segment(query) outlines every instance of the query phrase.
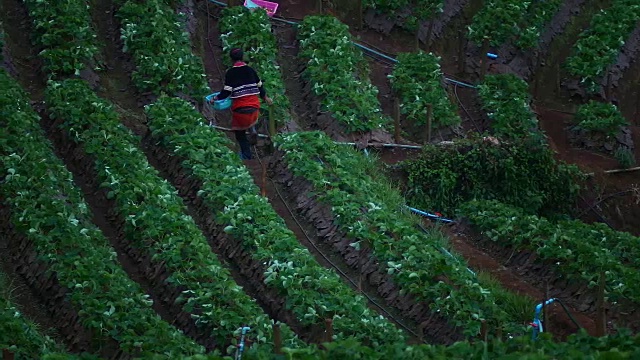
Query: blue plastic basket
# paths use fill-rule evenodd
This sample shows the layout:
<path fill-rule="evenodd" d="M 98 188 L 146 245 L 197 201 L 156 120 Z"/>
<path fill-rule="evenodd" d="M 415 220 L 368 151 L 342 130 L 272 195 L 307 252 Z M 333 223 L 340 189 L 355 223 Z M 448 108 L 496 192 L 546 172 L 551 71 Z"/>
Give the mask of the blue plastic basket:
<path fill-rule="evenodd" d="M 209 105 L 213 107 L 214 110 L 220 111 L 225 110 L 230 108 L 232 104 L 232 100 L 228 97 L 222 100 L 216 100 L 212 103 L 209 101 L 220 93 L 218 92 L 206 96 L 206 100 Z"/>

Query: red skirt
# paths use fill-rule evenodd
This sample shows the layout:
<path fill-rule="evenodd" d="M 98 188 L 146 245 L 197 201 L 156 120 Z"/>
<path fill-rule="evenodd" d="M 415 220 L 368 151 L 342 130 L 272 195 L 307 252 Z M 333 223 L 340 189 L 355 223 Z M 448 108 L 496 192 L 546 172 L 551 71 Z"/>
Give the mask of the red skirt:
<path fill-rule="evenodd" d="M 242 97 L 233 99 L 231 110 L 232 111 L 232 115 L 231 130 L 245 130 L 255 125 L 258 119 L 259 115 L 260 101 L 258 95 L 250 95 Z M 252 107 L 256 109 L 253 113 L 242 113 L 234 111 L 235 109 L 244 108 L 249 108 Z"/>

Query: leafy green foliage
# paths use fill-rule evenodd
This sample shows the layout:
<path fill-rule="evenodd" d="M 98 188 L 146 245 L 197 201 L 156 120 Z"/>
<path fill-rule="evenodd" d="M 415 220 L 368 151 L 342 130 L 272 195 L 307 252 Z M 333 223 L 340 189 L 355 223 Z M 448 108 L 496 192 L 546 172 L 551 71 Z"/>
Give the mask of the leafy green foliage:
<path fill-rule="evenodd" d="M 515 206 L 519 206 L 531 213 L 560 214 L 569 212 L 577 197 L 579 190 L 580 170 L 575 166 L 562 163 L 555 160 L 552 152 L 546 147 L 535 147 L 518 141 L 503 142 L 499 145 L 480 139 L 468 139 L 458 141 L 449 146 L 428 145 L 424 147 L 419 157 L 401 162 L 401 167 L 407 178 L 408 195 L 412 204 L 419 208 L 432 209 L 452 216 L 461 203 L 474 199 L 494 199 Z"/>
<path fill-rule="evenodd" d="M 124 51 L 132 54 L 137 69 L 132 74 L 133 84 L 142 92 L 149 92 L 158 95 L 164 92 L 173 95 L 185 94 L 198 99 L 204 98 L 209 92 L 203 65 L 201 59 L 191 52 L 190 40 L 179 15 L 163 0 L 134 1 L 130 0 L 125 3 L 116 14 L 122 23 L 121 37 L 124 42 Z"/>
<path fill-rule="evenodd" d="M 416 31 L 420 22 L 434 18 L 439 13 L 443 12 L 444 0 L 363 0 L 363 8 L 372 8 L 377 10 L 378 12 L 387 14 L 393 16 L 398 14 L 400 10 L 408 8 L 410 11 L 410 15 L 404 20 L 403 25 L 406 28 L 411 31 Z"/>
<path fill-rule="evenodd" d="M 621 329 L 614 334 L 602 337 L 591 337 L 582 329 L 576 334 L 570 335 L 564 342 L 555 342 L 545 334 L 534 341 L 528 336 L 514 338 L 507 341 L 490 340 L 486 343 L 481 341 L 467 342 L 458 342 L 450 346 L 422 344 L 409 346 L 399 343 L 370 348 L 352 339 L 322 344 L 322 349 L 317 344 L 300 349 L 283 348 L 283 353 L 288 359 L 305 360 L 381 360 L 399 359 L 406 360 L 422 360 L 426 359 L 439 360 L 514 360 L 518 359 L 531 360 L 632 360 L 640 357 L 640 336 L 632 335 L 629 330 Z M 272 353 L 257 351 L 255 348 L 243 354 L 243 359 L 250 360 L 274 359 Z M 208 355 L 196 355 L 182 360 L 219 360 L 219 358 Z"/>
<path fill-rule="evenodd" d="M 223 16 L 220 22 L 221 38 L 225 54 L 236 46 L 245 50 L 245 60 L 256 69 L 262 80 L 267 93 L 274 102 L 270 109 L 274 111 L 276 119 L 283 124 L 289 121 L 291 105 L 288 98 L 285 94 L 285 87 L 277 61 L 278 55 L 278 45 L 275 37 L 271 30 L 271 24 L 265 11 L 259 10 L 251 11 L 243 7 L 233 7 L 223 10 Z M 227 56 L 225 61 L 229 61 Z"/>
<path fill-rule="evenodd" d="M 306 16 L 299 29 L 298 36 L 300 43 L 300 51 L 299 56 L 308 63 L 303 75 L 311 81 L 314 94 L 321 97 L 321 103 L 348 132 L 369 131 L 379 128 L 390 121 L 381 112 L 380 104 L 377 97 L 378 89 L 369 82 L 369 69 L 361 51 L 352 44 L 348 27 L 334 17 L 326 16 Z"/>
<path fill-rule="evenodd" d="M 541 133 L 538 128 L 538 121 L 535 115 L 529 106 L 530 98 L 528 90 L 528 84 L 523 80 L 512 74 L 487 75 L 483 82 L 478 85 L 478 93 L 482 102 L 482 106 L 488 113 L 489 118 L 492 120 L 492 127 L 493 131 L 497 136 L 506 138 L 529 139 L 539 143 L 544 141 Z"/>
<path fill-rule="evenodd" d="M 185 214 L 186 208 L 173 186 L 159 176 L 158 172 L 149 164 L 143 152 L 137 148 L 138 139 L 121 124 L 117 113 L 110 104 L 99 98 L 82 80 L 69 80 L 50 86 L 46 95 L 52 117 L 61 119 L 75 142 L 82 144 L 86 152 L 93 155 L 98 179 L 116 202 L 116 210 L 125 221 L 124 232 L 133 247 L 145 252 L 152 251 L 154 264 L 164 265 L 171 275 L 166 280 L 183 291 L 178 301 L 183 303 L 183 311 L 190 313 L 202 330 L 212 334 L 218 346 L 229 343 L 229 336 L 243 324 L 252 327 L 257 335 L 257 343 L 271 343 L 271 321 L 258 305 L 235 282 L 228 271 L 212 251 L 206 239 L 191 217 Z M 293 337 L 290 329 L 284 325 L 283 332 L 285 339 Z"/>
<path fill-rule="evenodd" d="M 622 126 L 628 125 L 629 124 L 615 105 L 591 100 L 586 104 L 580 105 L 576 114 L 575 119 L 578 123 L 578 127 L 591 131 L 604 134 L 608 136 L 615 136 Z"/>
<path fill-rule="evenodd" d="M 554 15 L 562 4 L 562 0 L 546 0 L 542 1 L 536 0 L 489 0 L 484 3 L 483 8 L 475 15 L 469 29 L 468 38 L 479 45 L 483 44 L 484 40 L 488 39 L 491 46 L 499 46 L 513 39 L 515 45 L 522 49 L 529 49 L 537 46 L 542 31 L 546 24 L 550 22 Z"/>
<path fill-rule="evenodd" d="M 617 160 L 621 167 L 625 169 L 630 168 L 636 165 L 635 155 L 632 150 L 627 147 L 618 147 L 614 153 L 614 158 Z"/>
<path fill-rule="evenodd" d="M 3 130 L 0 134 L 0 150 L 4 181 L 0 185 L 0 195 L 12 210 L 11 219 L 17 233 L 21 234 L 33 245 L 41 260 L 48 265 L 49 274 L 55 274 L 61 286 L 67 289 L 66 297 L 77 311 L 83 326 L 92 331 L 97 340 L 116 339 L 122 350 L 133 355 L 143 355 L 157 352 L 172 357 L 201 353 L 203 349 L 160 318 L 152 309 L 152 302 L 137 283 L 133 282 L 119 265 L 116 254 L 100 231 L 92 222 L 92 214 L 83 199 L 80 190 L 74 186 L 72 175 L 55 155 L 39 124 L 39 116 L 31 109 L 28 97 L 5 72 L 0 70 L 0 120 Z"/>
<path fill-rule="evenodd" d="M 425 124 L 427 103 L 433 105 L 433 126 L 446 126 L 460 123 L 460 119 L 455 106 L 451 103 L 443 86 L 443 75 L 439 62 L 440 58 L 430 53 L 428 54 L 421 51 L 417 53 L 398 53 L 398 63 L 389 77 L 394 91 L 400 96 L 402 112 L 410 119 L 419 124 Z"/>
<path fill-rule="evenodd" d="M 554 268 L 569 279 L 582 281 L 591 286 L 596 286 L 600 272 L 605 272 L 608 294 L 611 299 L 627 298 L 635 302 L 640 302 L 640 262 L 637 257 L 640 253 L 640 240 L 629 234 L 610 230 L 606 225 L 597 223 L 589 225 L 573 220 L 554 223 L 542 217 L 527 215 L 523 209 L 506 205 L 496 201 L 475 200 L 461 206 L 460 213 L 467 218 L 491 240 L 506 246 L 513 246 L 517 249 L 534 251 L 543 260 L 555 263 Z"/>
<path fill-rule="evenodd" d="M 466 335 L 477 335 L 480 328 L 480 319 L 506 324 L 512 320 L 502 310 L 494 297 L 484 289 L 466 269 L 463 262 L 443 254 L 437 246 L 442 237 L 439 231 L 427 234 L 417 229 L 418 220 L 403 212 L 404 200 L 389 182 L 378 175 L 378 167 L 356 151 L 334 143 L 322 132 L 300 132 L 287 134 L 276 138 L 277 147 L 282 150 L 289 169 L 297 175 L 313 183 L 315 198 L 331 206 L 335 222 L 354 242 L 352 246 L 357 247 L 365 245 L 372 249 L 377 260 L 383 266 L 405 293 L 413 295 L 417 300 L 429 303 L 432 309 L 446 317 L 455 325 L 463 328 Z M 442 282 L 438 276 L 445 276 L 449 281 Z"/>
<path fill-rule="evenodd" d="M 605 73 L 608 67 L 614 64 L 620 51 L 624 45 L 626 39 L 635 28 L 640 20 L 640 3 L 636 0 L 614 0 L 612 6 L 605 10 L 601 10 L 598 14 L 594 15 L 588 28 L 581 33 L 579 38 L 572 49 L 573 53 L 567 60 L 566 65 L 571 74 L 580 78 L 588 91 L 595 93 L 599 92 L 600 88 L 598 81 Z"/>
<path fill-rule="evenodd" d="M 394 325 L 368 308 L 366 300 L 346 285 L 335 272 L 321 266 L 288 228 L 269 203 L 268 199 L 259 195 L 259 191 L 249 173 L 240 160 L 227 146 L 229 142 L 225 135 L 208 127 L 203 117 L 192 106 L 180 99 L 163 97 L 147 109 L 153 135 L 164 145 L 172 149 L 176 155 L 184 158 L 183 166 L 191 171 L 194 177 L 203 182 L 198 195 L 215 213 L 215 221 L 233 238 L 242 243 L 255 260 L 266 265 L 265 282 L 268 286 L 277 290 L 286 300 L 286 305 L 303 325 L 322 325 L 325 318 L 333 318 L 334 338 L 341 339 L 352 336 L 374 346 L 404 341 L 405 337 Z"/>
<path fill-rule="evenodd" d="M 50 76 L 56 76 L 72 74 L 79 75 L 96 54 L 98 50 L 95 32 L 92 27 L 89 6 L 86 1 L 78 0 L 24 0 L 33 21 L 37 42 L 43 49 L 39 54 L 44 60 L 44 70 L 48 72 Z"/>
<path fill-rule="evenodd" d="M 26 319 L 20 311 L 11 302 L 10 295 L 12 290 L 6 279 L 4 274 L 0 273 L 0 349 L 7 349 L 16 355 L 17 359 L 39 359 L 46 354 L 53 354 L 70 359 L 74 359 L 77 357 L 63 353 L 63 348 L 52 340 L 49 336 L 43 335 L 35 324 Z"/>

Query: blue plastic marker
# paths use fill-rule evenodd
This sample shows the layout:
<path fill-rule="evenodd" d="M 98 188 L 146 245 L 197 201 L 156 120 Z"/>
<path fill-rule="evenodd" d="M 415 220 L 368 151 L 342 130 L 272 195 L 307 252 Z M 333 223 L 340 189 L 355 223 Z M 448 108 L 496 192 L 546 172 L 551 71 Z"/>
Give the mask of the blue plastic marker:
<path fill-rule="evenodd" d="M 488 53 L 486 54 L 488 58 L 493 59 L 497 59 L 498 57 L 498 55 L 493 53 Z"/>

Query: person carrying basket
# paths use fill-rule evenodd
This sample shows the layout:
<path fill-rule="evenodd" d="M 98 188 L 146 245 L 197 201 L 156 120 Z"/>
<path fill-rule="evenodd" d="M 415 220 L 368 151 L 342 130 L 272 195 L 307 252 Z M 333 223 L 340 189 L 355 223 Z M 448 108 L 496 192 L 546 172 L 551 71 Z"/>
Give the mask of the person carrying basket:
<path fill-rule="evenodd" d="M 253 136 L 256 136 L 254 126 L 258 120 L 260 107 L 260 98 L 270 105 L 274 102 L 266 94 L 262 82 L 256 71 L 243 61 L 243 51 L 239 48 L 235 48 L 230 51 L 230 55 L 233 65 L 225 74 L 224 86 L 218 95 L 214 97 L 211 101 L 222 100 L 230 96 L 232 103 L 231 107 L 232 117 L 231 128 L 234 132 L 241 149 L 240 156 L 242 160 L 248 160 L 252 158 L 251 147 L 251 143 L 247 137 L 246 130 L 250 130 Z"/>

